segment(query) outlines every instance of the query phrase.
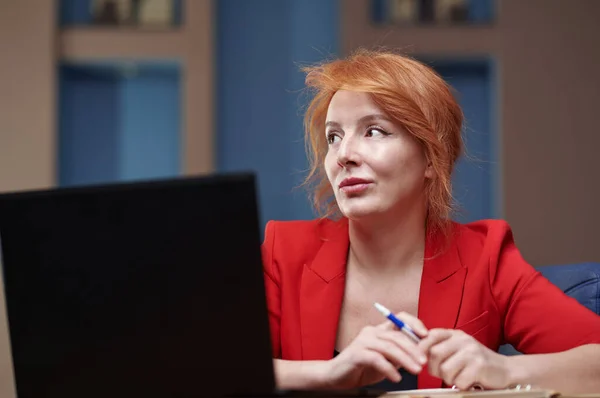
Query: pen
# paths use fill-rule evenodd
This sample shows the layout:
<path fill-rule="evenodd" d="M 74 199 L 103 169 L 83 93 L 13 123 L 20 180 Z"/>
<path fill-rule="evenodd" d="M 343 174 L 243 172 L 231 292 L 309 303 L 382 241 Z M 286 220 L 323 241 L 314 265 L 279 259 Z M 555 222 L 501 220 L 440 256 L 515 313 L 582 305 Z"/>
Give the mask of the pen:
<path fill-rule="evenodd" d="M 420 339 L 411 328 L 393 314 L 387 308 L 382 305 L 378 303 L 374 303 L 375 308 L 391 321 L 403 332 L 409 337 L 417 344 L 420 340 Z"/>

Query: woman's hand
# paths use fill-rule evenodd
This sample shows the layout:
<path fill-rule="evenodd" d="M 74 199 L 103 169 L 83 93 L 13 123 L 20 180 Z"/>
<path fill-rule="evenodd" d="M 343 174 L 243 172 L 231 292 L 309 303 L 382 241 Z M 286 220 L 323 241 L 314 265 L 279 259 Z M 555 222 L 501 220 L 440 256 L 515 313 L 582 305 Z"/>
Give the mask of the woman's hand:
<path fill-rule="evenodd" d="M 459 330 L 441 329 L 431 329 L 428 334 L 419 344 L 419 348 L 428 355 L 428 370 L 430 374 L 443 380 L 447 386 L 455 386 L 462 390 L 466 390 L 478 384 L 485 389 L 498 389 L 507 387 L 509 378 L 509 369 L 506 357 L 491 350 L 480 343 L 473 337 Z"/>
<path fill-rule="evenodd" d="M 368 326 L 362 329 L 356 338 L 339 355 L 327 362 L 326 370 L 328 387 L 333 388 L 347 389 L 359 387 L 375 383 L 387 378 L 395 382 L 399 382 L 401 378 L 398 368 L 403 368 L 414 374 L 419 373 L 426 362 L 425 352 L 413 341 L 388 321 L 376 326 Z M 396 316 L 413 329 L 419 337 L 425 337 L 428 332 L 424 325 L 417 318 L 405 313 L 401 313 Z"/>

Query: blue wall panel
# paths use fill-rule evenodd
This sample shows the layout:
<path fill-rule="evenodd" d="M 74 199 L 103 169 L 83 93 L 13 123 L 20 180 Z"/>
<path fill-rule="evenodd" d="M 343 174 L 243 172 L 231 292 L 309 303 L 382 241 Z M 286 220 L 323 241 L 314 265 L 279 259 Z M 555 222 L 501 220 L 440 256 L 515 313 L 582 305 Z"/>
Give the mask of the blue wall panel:
<path fill-rule="evenodd" d="M 150 70 L 145 72 L 143 68 L 141 73 L 133 78 L 123 79 L 121 85 L 122 121 L 120 127 L 120 179 L 125 180 L 130 180 L 156 178 L 177 176 L 180 172 L 181 143 L 180 136 L 181 114 L 179 73 L 175 70 Z"/>
<path fill-rule="evenodd" d="M 290 63 L 290 93 L 297 93 L 289 100 L 289 118 L 292 129 L 292 136 L 288 145 L 290 149 L 290 168 L 293 174 L 292 179 L 294 186 L 299 187 L 305 178 L 308 165 L 304 142 L 303 119 L 303 111 L 308 104 L 308 98 L 304 93 L 300 94 L 304 87 L 305 74 L 300 71 L 300 66 L 313 64 L 337 55 L 339 44 L 339 0 L 296 0 L 291 3 L 292 25 L 292 34 L 291 39 L 292 59 Z M 291 217 L 297 219 L 310 219 L 318 215 L 312 208 L 311 200 L 306 188 L 293 189 L 291 197 Z"/>
<path fill-rule="evenodd" d="M 298 69 L 300 63 L 311 63 L 337 51 L 338 38 L 337 1 L 333 0 L 220 0 L 217 4 L 217 128 L 217 167 L 219 171 L 234 171 L 249 170 L 258 173 L 262 221 L 277 219 L 304 219 L 313 217 L 304 191 L 298 187 L 306 167 L 304 148 L 302 141 L 302 97 L 298 91 L 303 85 L 303 78 Z"/>
<path fill-rule="evenodd" d="M 113 181 L 119 177 L 119 157 L 120 95 L 118 79 L 112 74 L 99 71 L 90 71 L 80 68 L 63 66 L 60 70 L 59 97 L 59 173 L 58 180 L 60 185 L 65 186 Z"/>
<path fill-rule="evenodd" d="M 288 193 L 290 187 L 289 164 L 289 154 L 290 128 L 286 105 L 289 94 L 285 91 L 288 86 L 288 71 L 290 67 L 288 2 L 276 0 L 245 1 L 241 0 L 222 0 L 217 3 L 218 73 L 217 94 L 217 167 L 219 171 L 253 171 L 258 173 L 260 197 L 263 217 L 282 219 L 290 216 Z"/>
<path fill-rule="evenodd" d="M 458 61 L 434 65 L 437 71 L 454 87 L 459 102 L 465 115 L 465 127 L 463 135 L 465 140 L 466 154 L 458 161 L 453 178 L 453 193 L 457 202 L 459 211 L 456 216 L 456 220 L 466 222 L 480 219 L 497 217 L 493 196 L 496 192 L 497 180 L 495 171 L 498 166 L 497 162 L 494 136 L 495 132 L 492 126 L 493 75 L 489 63 L 485 61 Z"/>
<path fill-rule="evenodd" d="M 181 151 L 181 98 L 179 67 L 175 64 L 161 64 L 139 65 L 134 69 L 123 70 L 117 65 L 106 64 L 63 66 L 60 71 L 59 134 L 59 184 L 63 186 L 169 177 L 180 175 Z"/>

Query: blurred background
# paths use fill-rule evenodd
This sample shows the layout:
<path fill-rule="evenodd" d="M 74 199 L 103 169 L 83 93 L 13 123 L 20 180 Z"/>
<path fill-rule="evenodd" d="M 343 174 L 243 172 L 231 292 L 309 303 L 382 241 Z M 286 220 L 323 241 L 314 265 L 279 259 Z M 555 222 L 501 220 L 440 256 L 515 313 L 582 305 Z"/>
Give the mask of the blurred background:
<path fill-rule="evenodd" d="M 527 260 L 536 266 L 599 259 L 598 233 L 600 193 L 596 155 L 600 139 L 597 130 L 600 99 L 600 24 L 600 0 L 99 0 L 1 0 L 0 5 L 0 191 L 67 186 L 235 171 L 255 171 L 259 177 L 261 221 L 314 218 L 305 190 L 299 187 L 307 167 L 302 136 L 302 110 L 306 103 L 300 66 L 347 53 L 358 47 L 383 46 L 400 49 L 434 67 L 455 88 L 468 120 L 464 132 L 469 156 L 461 160 L 454 177 L 454 192 L 461 209 L 455 219 L 505 218 L 513 226 L 518 244 Z"/>
<path fill-rule="evenodd" d="M 455 219 L 504 218 L 512 225 L 519 248 L 530 264 L 543 265 L 599 260 L 600 190 L 596 157 L 600 143 L 598 125 L 600 98 L 600 0 L 113 0 L 0 0 L 0 192 L 237 171 L 255 171 L 259 177 L 261 224 L 270 219 L 306 219 L 314 217 L 305 192 L 299 185 L 307 167 L 302 139 L 303 77 L 298 67 L 335 56 L 344 56 L 359 46 L 384 46 L 400 49 L 434 67 L 455 89 L 467 119 L 465 135 L 469 157 L 461 159 L 454 177 L 454 193 L 462 209 Z M 11 396 L 10 363 L 1 363 L 2 397 Z M 8 345 L 1 346 L 0 356 L 6 357 Z"/>

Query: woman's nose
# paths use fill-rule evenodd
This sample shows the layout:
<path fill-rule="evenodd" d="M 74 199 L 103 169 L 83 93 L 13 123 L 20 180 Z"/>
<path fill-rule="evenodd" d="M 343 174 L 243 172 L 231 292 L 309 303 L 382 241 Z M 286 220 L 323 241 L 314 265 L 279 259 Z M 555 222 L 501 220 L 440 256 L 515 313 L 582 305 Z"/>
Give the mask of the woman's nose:
<path fill-rule="evenodd" d="M 355 138 L 348 135 L 342 139 L 339 149 L 338 154 L 338 164 L 342 167 L 347 167 L 352 165 L 356 165 L 360 164 L 360 159 L 361 159 L 357 143 Z"/>

